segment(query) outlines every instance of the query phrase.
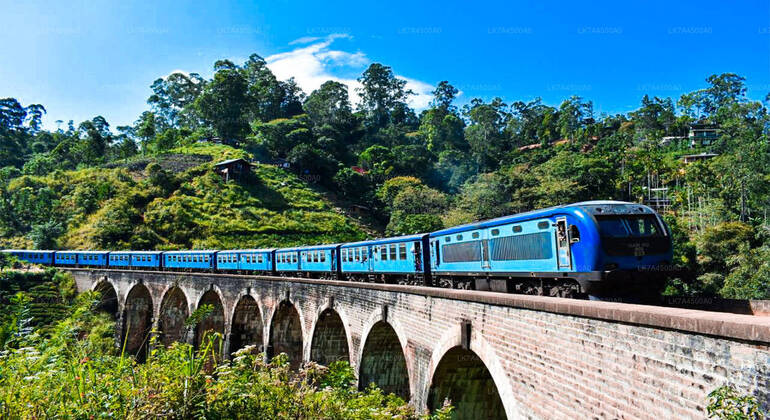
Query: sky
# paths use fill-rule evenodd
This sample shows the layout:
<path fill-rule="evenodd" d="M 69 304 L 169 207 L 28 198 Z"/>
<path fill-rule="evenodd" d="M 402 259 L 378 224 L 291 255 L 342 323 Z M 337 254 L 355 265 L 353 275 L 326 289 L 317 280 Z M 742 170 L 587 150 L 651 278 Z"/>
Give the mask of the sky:
<path fill-rule="evenodd" d="M 410 103 L 419 110 L 427 106 L 433 86 L 446 79 L 460 90 L 459 105 L 477 97 L 487 100 L 500 96 L 507 103 L 541 97 L 545 103 L 555 106 L 574 94 L 593 101 L 595 113 L 622 113 L 637 109 L 643 94 L 678 98 L 681 94 L 704 87 L 707 76 L 730 71 L 746 77 L 749 97 L 761 100 L 770 90 L 770 1 L 596 1 L 592 2 L 514 1 L 487 2 L 421 1 L 355 2 L 282 0 L 197 2 L 72 0 L 55 2 L 0 0 L 0 97 L 15 97 L 24 105 L 39 103 L 46 107 L 45 128 L 57 128 L 56 120 L 80 122 L 102 114 L 113 127 L 133 123 L 147 106 L 151 82 L 175 71 L 194 72 L 210 78 L 214 61 L 225 58 L 240 64 L 253 52 L 263 56 L 279 79 L 294 77 L 307 94 L 330 78 L 356 87 L 356 80 L 369 64 L 377 62 L 387 65 L 416 93 Z"/>

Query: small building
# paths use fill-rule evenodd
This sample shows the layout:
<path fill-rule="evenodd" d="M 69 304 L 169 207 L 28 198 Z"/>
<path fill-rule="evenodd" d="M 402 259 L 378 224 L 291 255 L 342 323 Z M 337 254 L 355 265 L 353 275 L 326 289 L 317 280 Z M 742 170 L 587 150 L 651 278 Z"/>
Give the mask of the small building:
<path fill-rule="evenodd" d="M 690 127 L 688 137 L 691 147 L 706 147 L 710 145 L 719 138 L 719 125 L 703 122 L 690 124 Z"/>
<path fill-rule="evenodd" d="M 369 215 L 371 213 L 371 209 L 368 207 L 361 205 L 354 204 L 350 205 L 348 209 L 349 213 L 358 216 L 358 217 L 365 216 Z"/>
<path fill-rule="evenodd" d="M 683 162 L 687 164 L 692 163 L 697 161 L 701 161 L 710 159 L 716 156 L 718 156 L 718 154 L 712 153 L 705 153 L 704 151 L 704 153 L 689 155 L 682 156 Z"/>
<path fill-rule="evenodd" d="M 214 165 L 215 170 L 226 182 L 232 179 L 241 180 L 250 173 L 251 165 L 247 160 L 240 158 L 236 159 L 232 159 L 220 162 Z"/>

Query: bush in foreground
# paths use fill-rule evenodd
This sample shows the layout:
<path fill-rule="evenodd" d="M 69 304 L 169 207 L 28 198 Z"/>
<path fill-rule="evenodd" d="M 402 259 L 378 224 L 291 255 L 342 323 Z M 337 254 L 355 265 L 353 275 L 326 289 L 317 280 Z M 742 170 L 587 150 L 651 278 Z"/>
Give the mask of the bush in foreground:
<path fill-rule="evenodd" d="M 353 371 L 347 363 L 339 362 L 326 367 L 310 362 L 297 371 L 290 370 L 286 355 L 280 355 L 268 363 L 250 347 L 237 352 L 231 362 L 217 358 L 219 338 L 213 333 L 197 351 L 187 344 L 177 343 L 167 349 L 160 347 L 153 349 L 143 365 L 116 351 L 112 337 L 114 325 L 106 316 L 93 311 L 97 301 L 95 292 L 78 297 L 68 317 L 54 325 L 45 336 L 33 331 L 17 340 L 18 346 L 0 353 L 0 418 L 161 418 L 184 419 L 194 418 L 217 419 L 243 418 L 276 419 L 449 419 L 451 408 L 445 407 L 433 415 L 419 416 L 410 405 L 394 395 L 385 395 L 374 386 L 360 392 L 355 389 Z"/>

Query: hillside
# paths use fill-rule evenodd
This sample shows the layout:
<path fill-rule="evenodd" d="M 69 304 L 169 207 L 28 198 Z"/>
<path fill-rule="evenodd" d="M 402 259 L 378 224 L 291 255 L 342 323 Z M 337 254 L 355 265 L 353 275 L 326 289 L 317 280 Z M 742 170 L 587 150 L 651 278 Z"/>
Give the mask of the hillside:
<path fill-rule="evenodd" d="M 19 219 L 38 230 L 24 237 L 18 236 L 3 239 L 3 246 L 32 246 L 31 239 L 42 245 L 67 249 L 126 249 L 243 248 L 281 246 L 357 240 L 365 237 L 364 231 L 352 221 L 337 212 L 329 201 L 291 173 L 269 165 L 254 165 L 252 176 L 240 182 L 224 182 L 213 170 L 213 162 L 236 157 L 250 157 L 243 151 L 224 146 L 198 146 L 175 149 L 166 154 L 150 158 L 142 158 L 72 171 L 56 171 L 46 176 L 23 176 L 12 179 L 7 191 L 15 201 L 28 204 L 16 207 L 28 213 Z"/>

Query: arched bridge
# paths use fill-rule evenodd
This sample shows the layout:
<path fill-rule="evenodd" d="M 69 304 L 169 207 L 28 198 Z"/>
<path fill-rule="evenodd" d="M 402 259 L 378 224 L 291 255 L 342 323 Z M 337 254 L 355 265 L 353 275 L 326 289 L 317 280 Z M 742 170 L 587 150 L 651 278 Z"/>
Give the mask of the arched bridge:
<path fill-rule="evenodd" d="M 360 386 L 373 382 L 385 390 L 403 396 L 421 410 L 436 408 L 448 397 L 458 409 L 458 418 L 705 418 L 708 392 L 727 383 L 743 393 L 754 395 L 766 409 L 770 408 L 770 318 L 658 307 L 394 285 L 251 276 L 88 269 L 71 269 L 80 290 L 101 290 L 104 309 L 115 314 L 129 351 L 142 357 L 152 327 L 158 330 L 160 342 L 166 344 L 176 341 L 199 342 L 203 331 L 212 330 L 223 333 L 227 353 L 252 343 L 270 354 L 286 353 L 295 365 L 311 359 L 326 365 L 335 360 L 349 360 L 358 375 Z M 211 304 L 215 311 L 193 332 L 185 335 L 184 320 L 201 304 Z"/>

